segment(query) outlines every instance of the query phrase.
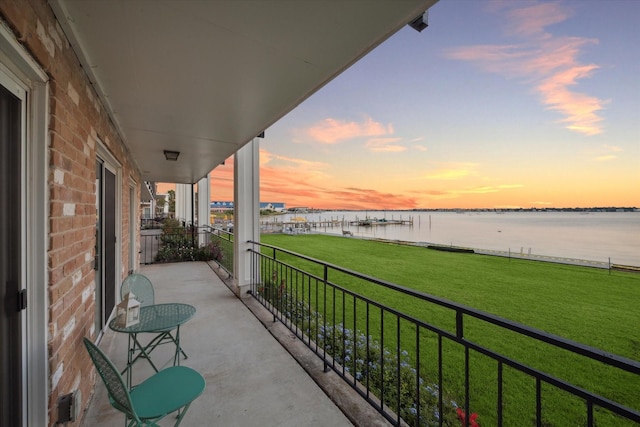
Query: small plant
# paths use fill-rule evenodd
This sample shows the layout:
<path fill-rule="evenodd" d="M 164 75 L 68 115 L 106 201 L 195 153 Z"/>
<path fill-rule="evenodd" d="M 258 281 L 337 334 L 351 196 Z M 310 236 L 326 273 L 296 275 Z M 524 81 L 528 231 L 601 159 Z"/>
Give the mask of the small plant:
<path fill-rule="evenodd" d="M 456 411 L 459 419 L 463 427 L 469 426 L 470 427 L 480 427 L 480 426 L 477 422 L 478 415 L 479 414 L 475 413 L 470 414 L 469 419 L 467 425 L 466 416 L 466 412 L 461 409 L 462 408 L 457 408 Z"/>

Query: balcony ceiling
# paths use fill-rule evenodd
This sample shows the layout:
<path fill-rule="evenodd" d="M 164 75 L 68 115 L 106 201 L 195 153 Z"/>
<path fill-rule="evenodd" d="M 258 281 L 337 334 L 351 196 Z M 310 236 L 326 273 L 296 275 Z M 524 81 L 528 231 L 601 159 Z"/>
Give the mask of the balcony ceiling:
<path fill-rule="evenodd" d="M 170 0 L 50 0 L 50 4 L 94 85 L 147 181 L 194 183 L 360 58 L 434 4 L 438 0 L 357 0 L 343 1 L 329 0 L 307 1 L 275 0 L 236 1 Z M 166 161 L 163 150 L 180 151 L 177 162 Z"/>

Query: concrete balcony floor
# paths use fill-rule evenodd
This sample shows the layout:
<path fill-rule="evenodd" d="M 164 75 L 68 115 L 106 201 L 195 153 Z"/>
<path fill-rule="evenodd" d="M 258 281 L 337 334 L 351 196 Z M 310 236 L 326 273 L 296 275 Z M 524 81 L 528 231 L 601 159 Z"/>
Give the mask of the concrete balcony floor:
<path fill-rule="evenodd" d="M 273 322 L 273 317 L 251 297 L 237 298 L 216 273 L 215 268 L 204 262 L 145 265 L 139 270 L 154 283 L 156 303 L 179 302 L 196 306 L 196 315 L 181 327 L 181 346 L 188 355 L 187 359 L 181 358 L 181 365 L 192 367 L 205 377 L 206 390 L 191 406 L 180 426 L 330 426 L 334 427 L 355 425 L 380 426 L 388 424 L 379 414 L 333 372 L 323 373 L 321 361 L 314 355 L 279 322 Z M 111 407 L 102 380 L 97 376 L 94 394 L 83 420 L 83 426 L 124 426 L 124 415 Z M 107 328 L 99 345 L 119 368 L 126 366 L 127 334 L 116 333 Z M 172 351 L 169 345 L 164 345 L 153 351 L 152 358 L 157 365 L 164 367 L 171 365 Z M 151 375 L 153 371 L 147 361 L 139 360 L 133 367 L 133 384 L 137 383 Z M 159 423 L 163 426 L 175 424 L 175 417 L 171 414 Z"/>

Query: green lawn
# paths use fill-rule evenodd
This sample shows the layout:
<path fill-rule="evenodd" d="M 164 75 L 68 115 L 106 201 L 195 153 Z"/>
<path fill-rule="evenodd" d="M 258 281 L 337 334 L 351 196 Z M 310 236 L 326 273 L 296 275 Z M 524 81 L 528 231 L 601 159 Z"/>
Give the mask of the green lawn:
<path fill-rule="evenodd" d="M 640 275 L 582 267 L 470 254 L 440 252 L 417 247 L 322 235 L 262 235 L 263 242 L 478 309 L 635 360 L 640 360 L 640 310 Z M 528 339 L 470 319 L 465 322 L 465 334 L 468 339 L 512 358 L 638 410 L 640 406 L 640 377 L 613 370 Z M 455 324 L 449 311 L 434 308 L 431 304 L 331 272 L 330 280 L 375 300 L 437 326 L 452 331 Z M 492 425 L 495 417 L 496 372 L 495 363 L 480 355 L 471 354 L 472 410 L 479 412 L 484 425 Z M 505 417 L 516 419 L 523 413 L 535 413 L 531 378 L 506 368 L 505 373 Z M 584 410 L 584 403 L 568 397 L 566 393 L 544 386 L 543 390 L 545 425 L 576 425 L 560 421 L 573 412 L 579 420 Z M 464 359 L 456 344 L 446 346 L 445 382 L 454 389 L 463 389 L 461 373 Z M 600 410 L 596 415 L 598 425 L 619 425 Z M 412 352 L 412 333 L 403 333 L 402 347 Z M 319 272 L 307 264 L 304 269 Z"/>

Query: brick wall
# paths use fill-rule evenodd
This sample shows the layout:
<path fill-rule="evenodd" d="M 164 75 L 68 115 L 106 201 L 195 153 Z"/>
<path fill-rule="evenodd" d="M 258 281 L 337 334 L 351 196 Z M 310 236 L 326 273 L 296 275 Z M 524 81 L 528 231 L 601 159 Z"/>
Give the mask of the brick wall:
<path fill-rule="evenodd" d="M 122 166 L 121 234 L 121 280 L 133 266 L 129 266 L 129 177 L 140 183 L 139 173 L 133 166 L 130 155 L 104 109 L 46 1 L 42 0 L 1 0 L 0 5 L 0 16 L 50 78 L 49 107 L 49 166 L 48 183 L 49 213 L 48 283 L 44 284 L 48 291 L 49 338 L 47 347 L 49 364 L 49 425 L 54 426 L 58 418 L 57 401 L 60 396 L 79 388 L 85 407 L 92 392 L 96 376 L 89 358 L 82 344 L 82 336 L 95 336 L 94 324 L 95 310 L 94 252 L 96 215 L 95 182 L 96 149 L 99 139 Z M 135 192 L 138 201 L 139 185 Z"/>

